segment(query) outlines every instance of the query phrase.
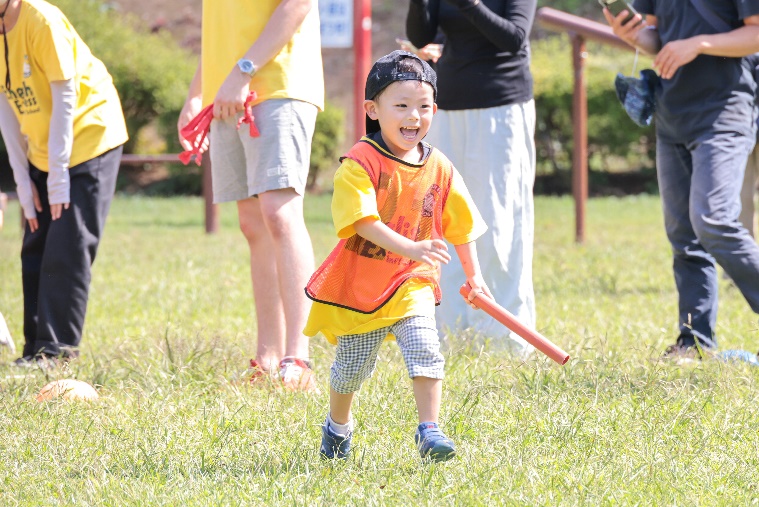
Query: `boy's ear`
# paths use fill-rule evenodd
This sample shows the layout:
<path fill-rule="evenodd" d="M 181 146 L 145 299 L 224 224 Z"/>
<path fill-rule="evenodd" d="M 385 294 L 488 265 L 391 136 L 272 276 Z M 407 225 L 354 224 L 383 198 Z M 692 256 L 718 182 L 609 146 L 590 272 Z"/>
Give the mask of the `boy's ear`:
<path fill-rule="evenodd" d="M 369 118 L 373 120 L 377 120 L 377 106 L 374 100 L 365 100 L 363 104 L 364 109 Z"/>
<path fill-rule="evenodd" d="M 437 112 L 438 108 L 437 104 L 435 103 L 433 103 L 433 115 Z"/>

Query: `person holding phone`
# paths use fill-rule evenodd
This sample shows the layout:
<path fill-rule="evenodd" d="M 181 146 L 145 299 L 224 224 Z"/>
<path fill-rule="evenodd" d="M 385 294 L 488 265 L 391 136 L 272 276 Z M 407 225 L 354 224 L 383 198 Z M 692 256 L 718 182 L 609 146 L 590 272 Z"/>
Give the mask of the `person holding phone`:
<path fill-rule="evenodd" d="M 614 33 L 630 45 L 654 56 L 654 67 L 662 78 L 656 97 L 657 171 L 667 236 L 672 247 L 674 277 L 679 296 L 679 336 L 664 354 L 700 358 L 703 351 L 716 348 L 717 284 L 716 264 L 720 265 L 733 280 L 755 313 L 759 313 L 759 247 L 739 220 L 741 190 L 747 159 L 755 144 L 754 103 L 755 84 L 751 69 L 742 61 L 742 57 L 759 51 L 759 0 L 635 0 L 633 7 L 642 14 L 636 14 L 628 22 L 626 9 L 615 16 L 606 8 L 604 14 Z M 702 12 L 724 20 L 731 30 L 720 32 Z"/>
<path fill-rule="evenodd" d="M 615 17 L 625 11 L 627 12 L 626 16 L 623 21 L 624 24 L 636 18 L 635 17 L 638 13 L 631 5 L 624 0 L 599 0 L 600 5 L 608 10 Z M 642 18 L 637 18 L 638 22 L 642 22 Z"/>
<path fill-rule="evenodd" d="M 439 30 L 445 37 L 442 55 L 437 61 L 438 83 L 438 113 L 427 140 L 442 150 L 459 170 L 485 221 L 493 226 L 478 240 L 478 250 L 484 278 L 496 301 L 529 327 L 534 327 L 536 322 L 535 301 L 532 277 L 534 222 L 533 190 L 535 175 L 535 111 L 529 41 L 537 4 L 537 0 L 410 0 L 407 16 L 407 35 L 412 44 L 422 48 L 435 40 Z M 507 348 L 523 357 L 535 350 L 520 337 L 503 329 L 499 323 L 482 312 L 475 311 L 459 298 L 444 298 L 435 315 L 441 332 L 469 329 L 490 339 L 490 348 Z M 443 292 L 456 293 L 465 277 L 457 262 L 453 262 L 442 272 L 441 285 Z"/>

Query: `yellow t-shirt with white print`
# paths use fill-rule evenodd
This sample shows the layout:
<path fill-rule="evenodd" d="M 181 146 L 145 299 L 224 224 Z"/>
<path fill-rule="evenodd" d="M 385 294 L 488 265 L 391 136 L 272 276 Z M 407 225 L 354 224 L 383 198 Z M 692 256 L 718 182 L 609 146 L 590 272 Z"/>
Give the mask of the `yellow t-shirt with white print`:
<path fill-rule="evenodd" d="M 389 326 L 406 317 L 415 316 L 428 316 L 434 318 L 435 298 L 432 284 L 415 279 L 411 279 L 404 282 L 390 300 L 374 313 L 366 314 L 314 301 L 303 333 L 307 336 L 315 336 L 320 331 L 330 343 L 336 344 L 338 336 L 362 334 Z M 332 207 L 333 223 L 340 239 L 349 238 L 355 234 L 354 224 L 358 220 L 368 217 L 379 219 L 375 190 L 367 171 L 352 159 L 345 158 L 335 174 Z M 455 245 L 463 244 L 473 241 L 487 230 L 487 226 L 478 211 L 459 173 L 454 170 L 450 189 L 443 212 L 442 222 L 444 238 Z M 462 297 L 458 294 L 443 294 L 443 297 Z M 387 339 L 394 339 L 394 335 L 388 335 Z"/>
<path fill-rule="evenodd" d="M 68 20 L 58 8 L 41 0 L 23 0 L 17 24 L 7 33 L 11 89 L 5 87 L 6 63 L 0 54 L 0 84 L 20 124 L 22 134 L 28 139 L 28 160 L 40 170 L 48 171 L 48 139 L 52 109 L 51 82 L 74 79 L 77 96 L 73 126 L 74 141 L 70 162 L 71 167 L 87 161 L 125 143 L 128 137 L 119 98 L 111 77 L 102 62 L 94 57 Z"/>
<path fill-rule="evenodd" d="M 251 46 L 259 37 L 281 0 L 204 0 L 202 16 L 201 86 L 204 107 L 212 103 L 222 83 Z M 259 66 L 250 83 L 250 90 L 257 92 L 256 104 L 269 99 L 293 99 L 308 102 L 324 110 L 324 86 L 320 36 L 320 26 L 318 9 L 315 1 L 312 8 L 292 38 L 274 58 L 263 65 L 259 62 L 253 62 Z"/>

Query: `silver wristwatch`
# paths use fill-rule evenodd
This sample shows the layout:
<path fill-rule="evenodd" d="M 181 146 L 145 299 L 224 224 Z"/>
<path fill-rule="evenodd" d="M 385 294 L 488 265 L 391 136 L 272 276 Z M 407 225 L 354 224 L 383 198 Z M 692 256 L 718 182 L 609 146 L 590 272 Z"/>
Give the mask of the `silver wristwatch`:
<path fill-rule="evenodd" d="M 257 66 L 250 60 L 243 58 L 237 61 L 237 66 L 241 72 L 250 76 L 251 78 L 257 70 Z"/>

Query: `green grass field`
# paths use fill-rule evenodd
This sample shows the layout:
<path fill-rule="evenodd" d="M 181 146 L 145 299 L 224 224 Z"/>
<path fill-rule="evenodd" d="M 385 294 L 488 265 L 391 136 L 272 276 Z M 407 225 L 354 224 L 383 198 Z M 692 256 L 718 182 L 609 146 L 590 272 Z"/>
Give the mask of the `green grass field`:
<path fill-rule="evenodd" d="M 238 230 L 234 206 L 222 206 L 222 230 L 215 236 L 204 235 L 201 199 L 116 198 L 95 266 L 81 359 L 65 370 L 48 373 L 0 367 L 0 505 L 66 505 L 755 505 L 759 503 L 759 369 L 710 361 L 682 366 L 660 359 L 661 351 L 676 337 L 676 295 L 657 197 L 591 200 L 588 206 L 588 242 L 580 247 L 573 242 L 573 207 L 571 199 L 537 198 L 535 276 L 540 330 L 574 356 L 564 368 L 538 356 L 524 363 L 452 335 L 447 341 L 442 425 L 460 449 L 458 458 L 442 465 L 422 465 L 412 441 L 416 418 L 410 384 L 397 347 L 391 343 L 382 348 L 378 370 L 358 395 L 353 457 L 346 463 L 323 463 L 317 455 L 321 424 L 327 409 L 328 371 L 334 350 L 321 337 L 311 343 L 322 395 L 309 395 L 246 387 L 237 380 L 256 345 L 246 246 Z M 0 239 L 0 307 L 19 347 L 23 340 L 17 203 L 12 203 Z M 722 281 L 718 339 L 724 348 L 759 349 L 757 320 L 738 291 Z M 35 402 L 34 395 L 50 378 L 74 377 L 97 385 L 101 398 L 95 403 Z M 328 197 L 308 197 L 308 221 L 319 261 L 334 244 Z M 0 360 L 5 365 L 14 357 L 0 349 Z"/>

